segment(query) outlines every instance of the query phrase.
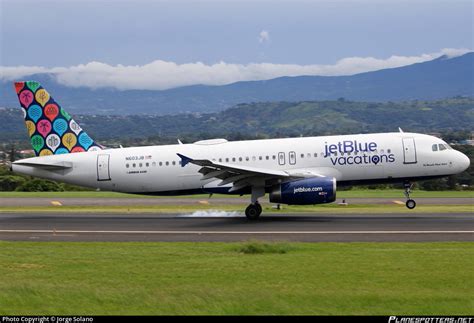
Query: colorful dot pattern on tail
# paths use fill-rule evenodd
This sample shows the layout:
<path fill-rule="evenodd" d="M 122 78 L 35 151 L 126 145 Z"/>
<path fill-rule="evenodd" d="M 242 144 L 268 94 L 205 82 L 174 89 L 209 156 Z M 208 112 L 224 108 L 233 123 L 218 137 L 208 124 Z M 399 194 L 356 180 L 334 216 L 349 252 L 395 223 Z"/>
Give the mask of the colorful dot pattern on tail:
<path fill-rule="evenodd" d="M 45 89 L 38 82 L 30 81 L 25 82 L 15 82 L 15 89 L 23 109 L 26 127 L 34 150 L 37 156 L 43 156 L 55 154 L 74 153 L 101 149 L 83 130 L 71 117 L 68 113 L 59 106 Z"/>

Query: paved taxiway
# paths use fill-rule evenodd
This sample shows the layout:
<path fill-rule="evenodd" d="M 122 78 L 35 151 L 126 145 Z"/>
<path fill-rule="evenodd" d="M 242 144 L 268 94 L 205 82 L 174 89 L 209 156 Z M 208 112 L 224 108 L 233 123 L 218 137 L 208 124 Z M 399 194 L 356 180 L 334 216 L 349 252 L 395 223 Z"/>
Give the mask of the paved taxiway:
<path fill-rule="evenodd" d="M 382 214 L 360 215 L 311 215 L 291 214 L 263 215 L 258 221 L 248 221 L 241 213 L 231 212 L 222 212 L 214 214 L 210 213 L 181 215 L 173 214 L 152 215 L 148 214 L 56 214 L 34 213 L 0 213 L 0 240 L 53 241 L 238 241 L 254 239 L 263 240 L 307 241 L 474 241 L 474 214 L 465 213 L 453 214 Z"/>

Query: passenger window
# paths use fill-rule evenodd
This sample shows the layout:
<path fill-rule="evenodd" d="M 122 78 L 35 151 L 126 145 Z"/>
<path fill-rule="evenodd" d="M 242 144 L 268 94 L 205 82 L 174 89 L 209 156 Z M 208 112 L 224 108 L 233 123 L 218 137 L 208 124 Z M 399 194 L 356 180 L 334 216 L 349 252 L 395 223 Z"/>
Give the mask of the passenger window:
<path fill-rule="evenodd" d="M 301 154 L 300 157 L 303 158 L 304 158 L 304 154 Z"/>
<path fill-rule="evenodd" d="M 167 167 L 169 164 L 169 162 L 167 160 L 165 164 Z"/>
<path fill-rule="evenodd" d="M 266 159 L 267 160 L 269 160 L 269 156 L 267 154 Z"/>
<path fill-rule="evenodd" d="M 317 157 L 318 154 L 316 153 L 314 153 L 314 157 Z"/>
<path fill-rule="evenodd" d="M 239 161 L 241 162 L 242 161 L 242 157 L 239 157 Z"/>
<path fill-rule="evenodd" d="M 127 162 L 126 167 L 127 168 L 129 168 L 129 164 Z"/>
<path fill-rule="evenodd" d="M 438 145 L 437 144 L 433 144 L 432 147 L 432 151 L 438 151 Z"/>

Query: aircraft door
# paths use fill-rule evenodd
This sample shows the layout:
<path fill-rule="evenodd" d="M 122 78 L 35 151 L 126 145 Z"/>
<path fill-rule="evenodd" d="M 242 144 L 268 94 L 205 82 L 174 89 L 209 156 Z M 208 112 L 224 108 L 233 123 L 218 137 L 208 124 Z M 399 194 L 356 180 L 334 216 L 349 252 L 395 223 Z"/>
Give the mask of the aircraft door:
<path fill-rule="evenodd" d="M 404 164 L 412 164 L 417 163 L 416 148 L 414 138 L 403 138 L 402 140 L 403 144 L 404 160 Z"/>
<path fill-rule="evenodd" d="M 97 180 L 100 181 L 106 181 L 111 180 L 110 175 L 109 163 L 110 161 L 110 155 L 108 154 L 100 154 L 98 155 L 97 156 Z"/>

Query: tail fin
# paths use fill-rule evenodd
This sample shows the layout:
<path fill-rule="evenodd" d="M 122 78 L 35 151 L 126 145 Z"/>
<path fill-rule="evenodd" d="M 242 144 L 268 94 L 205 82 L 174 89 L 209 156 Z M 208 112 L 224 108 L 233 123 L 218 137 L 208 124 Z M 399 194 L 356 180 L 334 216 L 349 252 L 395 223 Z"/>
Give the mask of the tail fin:
<path fill-rule="evenodd" d="M 81 152 L 102 149 L 88 135 L 72 118 L 65 110 L 60 107 L 43 87 L 38 82 L 32 81 L 15 82 L 15 89 L 22 107 L 24 115 L 26 127 L 34 150 L 37 156 Z"/>

